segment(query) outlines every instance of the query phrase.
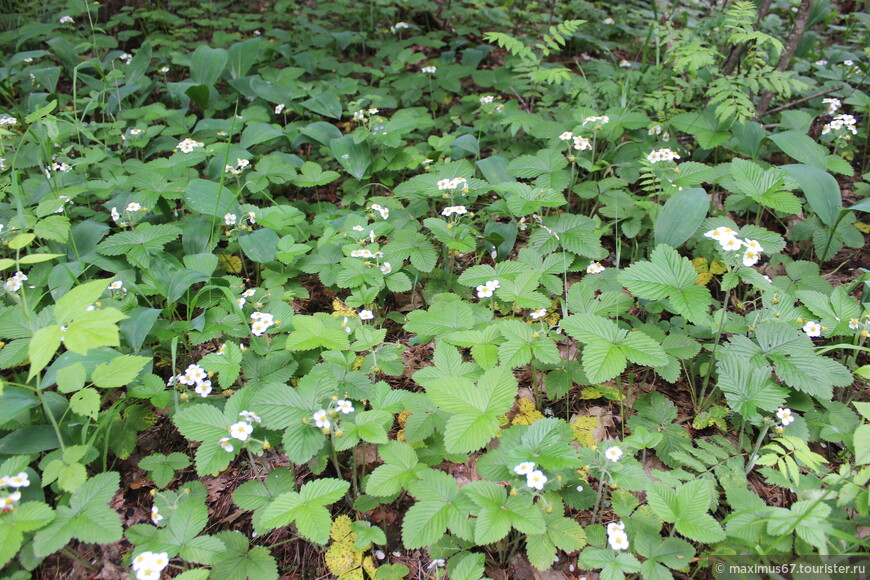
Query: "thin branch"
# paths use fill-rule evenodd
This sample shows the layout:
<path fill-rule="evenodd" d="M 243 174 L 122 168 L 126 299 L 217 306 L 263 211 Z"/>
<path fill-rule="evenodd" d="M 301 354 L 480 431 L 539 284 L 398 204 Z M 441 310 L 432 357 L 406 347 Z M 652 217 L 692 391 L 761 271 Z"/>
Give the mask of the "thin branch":
<path fill-rule="evenodd" d="M 765 114 L 773 114 L 792 107 L 796 106 L 820 96 L 835 92 L 845 88 L 845 84 L 831 89 L 817 92 L 813 94 L 791 102 L 776 108 L 770 110 Z"/>

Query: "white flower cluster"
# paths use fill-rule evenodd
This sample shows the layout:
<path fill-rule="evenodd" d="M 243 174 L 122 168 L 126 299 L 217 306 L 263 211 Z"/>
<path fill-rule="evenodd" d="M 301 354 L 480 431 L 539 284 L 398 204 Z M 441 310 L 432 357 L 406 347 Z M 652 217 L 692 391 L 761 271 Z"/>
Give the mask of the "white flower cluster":
<path fill-rule="evenodd" d="M 370 209 L 378 212 L 384 220 L 389 219 L 389 209 L 381 206 L 380 204 L 371 204 Z"/>
<path fill-rule="evenodd" d="M 648 135 L 653 136 L 657 135 L 661 135 L 662 131 L 662 126 L 657 124 L 652 126 L 648 129 Z"/>
<path fill-rule="evenodd" d="M 156 553 L 148 551 L 140 554 L 133 559 L 132 568 L 136 573 L 137 580 L 159 580 L 164 569 L 168 566 L 169 561 L 167 552 Z"/>
<path fill-rule="evenodd" d="M 127 65 L 128 65 L 132 62 L 133 58 L 133 56 L 128 53 L 125 52 L 118 56 L 118 59 L 125 63 Z"/>
<path fill-rule="evenodd" d="M 429 66 L 425 66 L 420 69 L 421 74 L 422 73 L 433 74 L 437 71 L 437 67 L 430 65 Z"/>
<path fill-rule="evenodd" d="M 28 487 L 30 483 L 28 476 L 26 472 L 21 472 L 16 475 L 0 477 L 0 488 L 4 488 L 4 492 L 7 487 L 15 489 L 4 496 L 0 496 L 0 513 L 5 513 L 14 509 L 21 498 L 20 488 Z"/>
<path fill-rule="evenodd" d="M 828 105 L 827 114 L 832 115 L 838 111 L 841 107 L 841 101 L 836 98 L 826 98 L 822 100 L 822 103 Z"/>
<path fill-rule="evenodd" d="M 312 417 L 315 423 L 316 428 L 327 431 L 331 428 L 333 422 L 329 419 L 336 417 L 340 414 L 349 414 L 355 411 L 351 401 L 346 399 L 336 399 L 334 403 L 334 408 L 331 404 L 328 409 L 321 409 L 315 412 Z"/>
<path fill-rule="evenodd" d="M 605 267 L 601 265 L 601 262 L 593 261 L 587 266 L 586 271 L 589 274 L 598 274 L 604 271 Z"/>
<path fill-rule="evenodd" d="M 609 123 L 609 117 L 605 115 L 600 116 L 589 116 L 584 119 L 582 126 L 585 126 L 590 123 L 595 123 L 594 130 L 600 130 L 605 124 Z"/>
<path fill-rule="evenodd" d="M 17 271 L 14 275 L 7 279 L 4 285 L 5 289 L 10 292 L 16 292 L 22 287 L 22 283 L 29 278 L 21 271 Z"/>
<path fill-rule="evenodd" d="M 653 150 L 649 155 L 648 153 L 647 159 L 650 163 L 654 163 L 666 161 L 672 161 L 676 159 L 681 159 L 680 155 L 668 148 L 662 148 L 657 150 Z"/>
<path fill-rule="evenodd" d="M 611 25 L 615 24 L 614 18 L 608 17 L 603 20 L 602 21 L 603 24 L 607 25 Z"/>
<path fill-rule="evenodd" d="M 631 62 L 625 59 L 621 59 L 619 63 L 619 67 L 625 68 L 629 68 L 633 65 L 632 64 Z"/>
<path fill-rule="evenodd" d="M 282 103 L 275 106 L 274 111 L 275 115 L 280 114 L 285 110 L 286 106 L 286 105 Z"/>
<path fill-rule="evenodd" d="M 269 328 L 275 324 L 273 315 L 268 313 L 258 312 L 253 312 L 250 317 L 252 321 L 251 328 L 252 333 L 256 336 L 262 336 Z"/>
<path fill-rule="evenodd" d="M 406 22 L 398 22 L 396 23 L 390 27 L 390 32 L 395 33 L 399 30 L 404 29 L 408 29 L 412 26 Z"/>
<path fill-rule="evenodd" d="M 18 122 L 16 118 L 8 115 L 3 115 L 5 116 L 0 116 L 0 126 L 11 125 L 16 125 Z"/>
<path fill-rule="evenodd" d="M 243 410 L 238 414 L 243 420 L 233 424 L 229 427 L 230 437 L 221 438 L 218 443 L 226 452 L 230 453 L 234 451 L 234 447 L 230 439 L 236 439 L 243 442 L 246 441 L 253 431 L 253 427 L 252 423 L 261 423 L 262 419 L 252 411 Z"/>
<path fill-rule="evenodd" d="M 742 240 L 737 237 L 737 233 L 729 227 L 721 226 L 713 230 L 706 232 L 704 236 L 718 241 L 722 249 L 726 251 L 736 251 L 746 246 L 743 256 L 743 265 L 747 267 L 752 267 L 758 262 L 764 250 L 758 241 L 749 239 Z"/>
<path fill-rule="evenodd" d="M 453 214 L 461 215 L 468 214 L 467 210 L 465 206 L 447 206 L 441 213 L 442 216 L 448 217 Z"/>
<path fill-rule="evenodd" d="M 72 199 L 68 196 L 64 195 L 59 195 L 58 198 L 60 201 L 64 202 L 64 204 L 68 204 L 72 205 L 74 203 Z M 62 204 L 54 213 L 62 213 L 64 209 L 64 205 Z"/>
<path fill-rule="evenodd" d="M 533 462 L 523 462 L 514 467 L 514 472 L 519 475 L 526 475 L 526 483 L 528 487 L 541 491 L 549 479 L 547 477 L 541 470 L 536 469 L 536 464 Z"/>
<path fill-rule="evenodd" d="M 439 190 L 456 190 L 458 189 L 463 190 L 467 188 L 467 180 L 464 178 L 458 177 L 451 179 L 442 179 L 437 182 L 437 186 Z"/>
<path fill-rule="evenodd" d="M 250 164 L 249 160 L 240 158 L 238 158 L 237 162 L 235 167 L 231 165 L 227 164 L 225 167 L 225 172 L 237 176 L 241 174 Z"/>
<path fill-rule="evenodd" d="M 74 23 L 74 19 L 70 16 L 68 15 L 64 15 L 59 18 L 58 22 L 61 24 L 72 24 Z"/>
<path fill-rule="evenodd" d="M 365 110 L 361 109 L 354 112 L 352 116 L 354 121 L 363 122 L 368 122 L 367 115 L 370 116 L 376 115 L 380 112 L 378 108 L 370 108 Z"/>
<path fill-rule="evenodd" d="M 845 114 L 839 114 L 830 123 L 823 126 L 822 135 L 827 134 L 833 131 L 845 130 L 857 136 L 858 131 L 856 125 L 856 120 L 853 115 Z"/>
<path fill-rule="evenodd" d="M 482 106 L 483 105 L 484 105 L 492 103 L 495 99 L 495 97 L 491 95 L 480 96 L 479 100 Z"/>
<path fill-rule="evenodd" d="M 488 298 L 492 297 L 495 290 L 500 287 L 500 282 L 497 280 L 490 280 L 483 285 L 479 285 L 476 287 L 477 297 L 481 299 Z"/>
<path fill-rule="evenodd" d="M 0 171 L 4 171 L 9 168 L 8 167 L 5 163 L 6 159 L 1 157 L 0 158 Z"/>
<path fill-rule="evenodd" d="M 180 150 L 183 153 L 188 153 L 192 152 L 196 148 L 200 148 L 204 147 L 204 143 L 196 141 L 190 138 L 187 138 L 177 144 L 176 149 Z"/>
<path fill-rule="evenodd" d="M 163 66 L 162 66 L 158 69 L 160 73 L 165 74 L 169 72 L 170 71 L 170 67 L 165 65 Z"/>
<path fill-rule="evenodd" d="M 197 364 L 190 364 L 185 370 L 185 372 L 174 377 L 175 381 L 186 386 L 193 386 L 196 393 L 205 399 L 212 391 L 212 384 L 205 370 Z"/>
<path fill-rule="evenodd" d="M 588 150 L 592 150 L 592 144 L 589 139 L 579 135 L 573 135 L 573 149 L 581 151 Z"/>
<path fill-rule="evenodd" d="M 625 524 L 621 522 L 612 522 L 607 525 L 608 542 L 614 550 L 626 550 L 629 546 L 629 541 L 626 533 L 625 532 Z"/>
<path fill-rule="evenodd" d="M 159 508 L 156 506 L 152 506 L 151 511 L 151 516 L 150 516 L 152 523 L 157 524 L 165 518 L 159 513 Z"/>
<path fill-rule="evenodd" d="M 379 258 L 383 257 L 383 252 L 378 251 L 374 252 L 365 248 L 361 248 L 350 251 L 350 257 L 367 258 Z"/>
<path fill-rule="evenodd" d="M 71 170 L 71 166 L 64 162 L 59 163 L 54 161 L 51 166 L 51 170 L 57 172 L 68 172 Z"/>

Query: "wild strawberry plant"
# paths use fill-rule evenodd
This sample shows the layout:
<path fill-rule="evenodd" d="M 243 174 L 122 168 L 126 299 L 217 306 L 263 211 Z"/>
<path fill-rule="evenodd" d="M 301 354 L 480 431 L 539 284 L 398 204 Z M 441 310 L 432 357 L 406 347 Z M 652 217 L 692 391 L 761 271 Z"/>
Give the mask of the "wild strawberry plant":
<path fill-rule="evenodd" d="M 342 579 L 422 577 L 464 579 L 509 577 L 522 567 L 654 579 L 704 573 L 720 557 L 845 556 L 866 552 L 870 434 L 867 394 L 870 289 L 863 250 L 867 201 L 866 15 L 824 3 L 737 3 L 713 8 L 688 2 L 602 8 L 578 1 L 520 11 L 504 2 L 376 5 L 276 3 L 263 13 L 241 13 L 229 2 L 118 7 L 72 1 L 22 5 L 0 33 L 6 59 L 0 69 L 0 267 L 6 273 L 0 317 L 0 565 L 10 578 L 63 573 L 225 579 L 329 574 Z"/>

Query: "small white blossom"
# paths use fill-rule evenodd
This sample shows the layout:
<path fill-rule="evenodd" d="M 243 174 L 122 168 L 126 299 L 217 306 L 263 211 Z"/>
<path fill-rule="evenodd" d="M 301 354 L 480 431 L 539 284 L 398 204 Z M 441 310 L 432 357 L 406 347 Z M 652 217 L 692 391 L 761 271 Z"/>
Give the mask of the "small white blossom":
<path fill-rule="evenodd" d="M 118 56 L 118 59 L 122 61 L 126 64 L 128 65 L 132 62 L 133 58 L 133 56 L 127 53 L 122 53 L 122 54 Z"/>
<path fill-rule="evenodd" d="M 163 520 L 163 516 L 159 514 L 159 510 L 157 506 L 152 506 L 151 510 L 151 514 L 150 518 L 153 523 L 156 524 Z"/>
<path fill-rule="evenodd" d="M 548 480 L 547 476 L 543 472 L 539 470 L 534 470 L 526 475 L 527 479 L 527 483 L 528 487 L 539 490 L 542 490 Z"/>
<path fill-rule="evenodd" d="M 602 23 L 607 25 L 611 25 L 615 24 L 614 18 L 608 17 L 602 21 Z"/>
<path fill-rule="evenodd" d="M 605 455 L 606 459 L 614 462 L 618 462 L 621 458 L 623 454 L 622 449 L 618 446 L 611 446 L 605 451 Z"/>
<path fill-rule="evenodd" d="M 759 261 L 761 254 L 753 249 L 748 249 L 744 252 L 743 259 L 743 265 L 747 267 L 751 267 L 755 265 Z"/>
<path fill-rule="evenodd" d="M 370 320 L 374 318 L 374 315 L 372 311 L 367 309 L 366 309 L 359 311 L 359 316 L 360 320 Z"/>
<path fill-rule="evenodd" d="M 16 475 L 7 477 L 6 486 L 18 489 L 19 488 L 27 488 L 30 484 L 29 478 L 27 473 L 22 471 Z"/>
<path fill-rule="evenodd" d="M 656 163 L 666 161 L 672 161 L 676 159 L 681 159 L 680 155 L 668 148 L 662 148 L 657 150 L 653 150 L 647 157 L 647 160 L 651 163 Z"/>
<path fill-rule="evenodd" d="M 441 215 L 448 217 L 453 214 L 461 215 L 468 214 L 467 210 L 465 206 L 450 206 L 441 211 Z"/>
<path fill-rule="evenodd" d="M 381 215 L 382 219 L 388 219 L 389 215 L 389 209 L 381 206 L 380 204 L 372 204 L 371 209 L 378 212 Z"/>
<path fill-rule="evenodd" d="M 590 123 L 595 123 L 595 130 L 601 129 L 605 124 L 609 123 L 609 117 L 605 115 L 600 116 L 589 116 L 585 118 L 582 124 L 584 126 Z"/>
<path fill-rule="evenodd" d="M 276 115 L 282 113 L 286 107 L 286 105 L 284 104 L 279 104 L 274 107 L 274 112 Z"/>
<path fill-rule="evenodd" d="M 238 440 L 243 441 L 247 440 L 249 436 L 253 431 L 253 427 L 249 423 L 245 421 L 240 421 L 230 426 L 230 433 L 231 437 Z"/>
<path fill-rule="evenodd" d="M 569 131 L 564 131 L 559 137 L 559 139 L 564 141 L 571 140 L 573 137 L 573 133 Z"/>
<path fill-rule="evenodd" d="M 590 140 L 582 136 L 577 135 L 573 137 L 574 149 L 582 151 L 585 150 L 592 150 L 592 144 Z"/>
<path fill-rule="evenodd" d="M 481 96 L 479 100 L 482 105 L 489 104 L 493 102 L 495 97 L 491 95 L 487 95 L 485 96 Z"/>
<path fill-rule="evenodd" d="M 200 396 L 204 398 L 208 397 L 212 390 L 212 385 L 210 380 L 204 380 L 195 386 L 194 391 Z"/>
<path fill-rule="evenodd" d="M 625 68 L 629 68 L 633 65 L 632 64 L 631 62 L 625 59 L 621 59 L 619 63 L 619 67 Z"/>
<path fill-rule="evenodd" d="M 219 440 L 219 444 L 226 452 L 230 453 L 234 451 L 234 447 L 232 443 L 230 438 L 224 437 Z"/>
<path fill-rule="evenodd" d="M 493 289 L 486 285 L 480 285 L 476 287 L 477 297 L 481 299 L 493 297 Z"/>
<path fill-rule="evenodd" d="M 539 308 L 530 313 L 530 317 L 535 320 L 542 318 L 547 315 L 547 310 L 544 308 Z"/>
<path fill-rule="evenodd" d="M 65 15 L 60 17 L 58 22 L 61 24 L 72 24 L 74 23 L 74 19 L 70 16 L 69 15 Z"/>
<path fill-rule="evenodd" d="M 420 69 L 420 72 L 428 74 L 433 74 L 437 72 L 437 67 L 430 65 L 429 66 L 425 66 Z"/>
<path fill-rule="evenodd" d="M 788 408 L 779 408 L 776 413 L 777 418 L 780 419 L 783 426 L 787 426 L 795 420 L 791 410 Z"/>
<path fill-rule="evenodd" d="M 177 144 L 176 149 L 180 150 L 183 153 L 188 153 L 192 152 L 195 148 L 199 148 L 204 147 L 204 143 L 196 141 L 189 138 L 187 138 Z"/>
<path fill-rule="evenodd" d="M 329 429 L 331 424 L 328 418 L 328 413 L 324 408 L 314 413 L 313 418 L 315 422 L 316 427 L 323 429 Z"/>
<path fill-rule="evenodd" d="M 14 117 L 7 115 L 2 115 L 4 116 L 0 116 L 0 126 L 11 125 L 16 125 L 18 120 Z"/>
<path fill-rule="evenodd" d="M 849 322 L 849 328 L 853 330 L 858 330 L 860 327 L 860 322 L 858 318 L 851 318 Z"/>
<path fill-rule="evenodd" d="M 251 423 L 261 423 L 262 419 L 255 413 L 251 411 L 244 410 L 239 413 L 239 416 L 243 418 L 246 422 Z"/>
<path fill-rule="evenodd" d="M 522 462 L 513 468 L 514 472 L 519 475 L 527 475 L 531 473 L 535 470 L 536 464 L 533 462 Z"/>
<path fill-rule="evenodd" d="M 237 217 L 235 214 L 231 213 L 227 213 L 224 217 L 224 222 L 226 226 L 231 226 L 235 225 L 237 221 Z"/>
<path fill-rule="evenodd" d="M 615 530 L 613 533 L 608 535 L 608 541 L 611 547 L 615 550 L 627 550 L 629 547 L 629 541 L 627 536 L 624 531 L 619 530 Z"/>
<path fill-rule="evenodd" d="M 810 337 L 821 337 L 822 328 L 819 322 L 810 320 L 811 321 L 807 321 L 802 330 Z"/>
<path fill-rule="evenodd" d="M 158 69 L 160 73 L 165 74 L 169 72 L 171 67 L 163 65 L 165 66 L 162 66 Z"/>
<path fill-rule="evenodd" d="M 828 105 L 827 114 L 832 115 L 838 111 L 841 107 L 841 101 L 836 98 L 826 98 L 822 100 L 822 103 Z"/>
<path fill-rule="evenodd" d="M 381 265 L 380 269 L 383 274 L 386 275 L 390 274 L 392 271 L 392 267 L 390 263 L 389 262 L 385 262 Z"/>
<path fill-rule="evenodd" d="M 735 251 L 740 250 L 743 244 L 736 236 L 731 238 L 724 238 L 719 240 L 720 245 L 724 251 Z"/>
<path fill-rule="evenodd" d="M 586 271 L 589 274 L 598 274 L 604 271 L 605 267 L 600 264 L 600 262 L 594 261 L 587 266 Z"/>
<path fill-rule="evenodd" d="M 390 28 L 391 32 L 395 33 L 397 31 L 402 29 L 406 29 L 410 28 L 410 24 L 406 22 L 397 22 Z"/>
<path fill-rule="evenodd" d="M 351 401 L 343 399 L 339 399 L 336 403 L 336 410 L 344 414 L 354 413 L 354 408 Z"/>

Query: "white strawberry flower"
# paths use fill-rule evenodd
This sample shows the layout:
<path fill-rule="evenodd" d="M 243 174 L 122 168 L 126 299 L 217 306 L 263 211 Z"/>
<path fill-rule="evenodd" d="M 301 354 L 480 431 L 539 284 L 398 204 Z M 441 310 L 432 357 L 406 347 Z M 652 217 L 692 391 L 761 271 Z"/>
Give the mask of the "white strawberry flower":
<path fill-rule="evenodd" d="M 247 440 L 249 436 L 253 431 L 253 427 L 249 423 L 245 421 L 240 421 L 230 426 L 230 433 L 231 437 L 238 440 L 243 441 Z"/>
<path fill-rule="evenodd" d="M 522 462 L 513 468 L 514 472 L 519 475 L 527 475 L 534 471 L 536 466 L 535 462 Z"/>
<path fill-rule="evenodd" d="M 779 408 L 776 413 L 777 416 L 780 420 L 783 426 L 787 426 L 795 420 L 791 410 L 788 408 Z"/>
<path fill-rule="evenodd" d="M 527 474 L 527 485 L 531 488 L 539 490 L 542 490 L 548 480 L 547 476 L 543 472 L 539 470 L 535 470 Z"/>
<path fill-rule="evenodd" d="M 351 401 L 343 399 L 339 399 L 336 403 L 336 410 L 344 414 L 348 414 L 354 412 L 354 408 Z"/>
<path fill-rule="evenodd" d="M 810 337 L 821 337 L 822 328 L 819 322 L 810 320 L 811 321 L 807 321 L 802 330 Z"/>
<path fill-rule="evenodd" d="M 611 446 L 605 451 L 605 455 L 606 459 L 614 462 L 618 462 L 621 458 L 623 454 L 622 449 L 618 446 Z"/>
<path fill-rule="evenodd" d="M 598 274 L 604 271 L 606 269 L 599 263 L 601 262 L 594 261 L 587 266 L 586 271 L 589 274 Z"/>

